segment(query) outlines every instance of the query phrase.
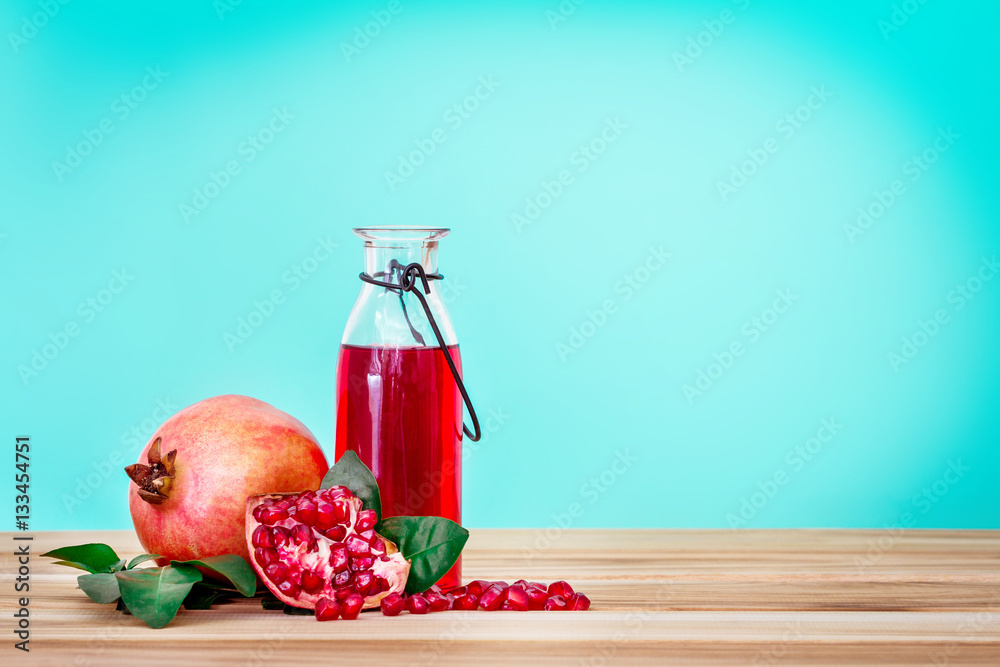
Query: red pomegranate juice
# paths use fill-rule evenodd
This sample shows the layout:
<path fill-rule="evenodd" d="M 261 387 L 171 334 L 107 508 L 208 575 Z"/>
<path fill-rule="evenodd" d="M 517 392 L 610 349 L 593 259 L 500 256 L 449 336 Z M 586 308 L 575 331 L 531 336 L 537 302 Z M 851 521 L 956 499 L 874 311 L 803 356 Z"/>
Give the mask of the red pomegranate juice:
<path fill-rule="evenodd" d="M 441 348 L 406 348 L 341 345 L 336 382 L 337 417 L 336 436 L 336 458 L 351 449 L 373 472 L 380 486 L 383 516 L 416 515 L 436 515 L 461 523 L 461 491 L 462 399 Z M 439 583 L 443 588 L 461 586 L 461 563 L 460 559 Z M 457 368 L 462 370 L 458 345 L 448 347 Z"/>

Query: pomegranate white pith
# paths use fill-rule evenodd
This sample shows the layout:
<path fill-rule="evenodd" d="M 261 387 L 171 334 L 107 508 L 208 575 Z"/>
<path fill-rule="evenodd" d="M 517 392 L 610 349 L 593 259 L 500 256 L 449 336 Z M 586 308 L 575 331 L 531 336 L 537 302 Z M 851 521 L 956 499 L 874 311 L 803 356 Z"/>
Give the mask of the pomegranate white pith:
<path fill-rule="evenodd" d="M 364 598 L 363 608 L 376 607 L 387 594 L 404 590 L 410 567 L 393 543 L 374 532 L 375 511 L 362 509 L 362 502 L 345 487 L 337 487 L 293 494 L 272 494 L 248 498 L 246 515 L 246 536 L 253 566 L 265 584 L 279 599 L 292 606 L 314 609 L 321 598 L 343 602 L 354 593 Z"/>

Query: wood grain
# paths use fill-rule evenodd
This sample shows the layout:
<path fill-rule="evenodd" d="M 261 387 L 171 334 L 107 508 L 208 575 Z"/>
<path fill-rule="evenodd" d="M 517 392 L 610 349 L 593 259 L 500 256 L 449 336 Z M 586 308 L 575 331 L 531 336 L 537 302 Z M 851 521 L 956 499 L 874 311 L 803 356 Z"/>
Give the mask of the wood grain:
<path fill-rule="evenodd" d="M 316 623 L 313 619 L 263 611 L 256 601 L 238 601 L 206 611 L 182 611 L 169 627 L 155 631 L 105 605 L 92 604 L 75 586 L 75 572 L 34 557 L 31 576 L 32 653 L 14 664 L 65 665 L 324 665 L 361 663 L 377 651 L 385 664 L 505 665 L 510 664 L 634 665 L 1000 665 L 1000 531 L 923 531 L 763 530 L 757 531 L 575 530 L 546 535 L 535 530 L 474 530 L 463 557 L 465 578 L 551 580 L 565 578 L 593 599 L 593 609 L 584 613 L 450 612 L 418 617 L 387 618 L 368 612 L 355 622 Z M 35 555 L 57 546 L 105 541 L 126 557 L 141 552 L 132 532 L 39 532 L 31 546 Z M 0 565 L 4 580 L 0 609 L 6 619 L 14 608 L 12 549 L 5 549 Z"/>

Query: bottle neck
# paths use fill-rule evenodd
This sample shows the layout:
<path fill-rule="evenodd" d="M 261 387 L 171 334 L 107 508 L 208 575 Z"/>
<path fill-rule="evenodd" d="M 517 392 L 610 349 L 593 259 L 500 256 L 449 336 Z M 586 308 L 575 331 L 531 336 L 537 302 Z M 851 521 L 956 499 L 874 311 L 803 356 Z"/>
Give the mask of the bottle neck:
<path fill-rule="evenodd" d="M 395 242 L 390 245 L 383 243 L 369 241 L 365 243 L 364 254 L 365 271 L 368 275 L 382 279 L 388 279 L 391 264 L 394 259 L 402 267 L 415 262 L 421 264 L 426 274 L 437 272 L 437 260 L 438 242 L 432 241 Z M 392 278 L 393 282 L 398 280 L 398 272 Z"/>

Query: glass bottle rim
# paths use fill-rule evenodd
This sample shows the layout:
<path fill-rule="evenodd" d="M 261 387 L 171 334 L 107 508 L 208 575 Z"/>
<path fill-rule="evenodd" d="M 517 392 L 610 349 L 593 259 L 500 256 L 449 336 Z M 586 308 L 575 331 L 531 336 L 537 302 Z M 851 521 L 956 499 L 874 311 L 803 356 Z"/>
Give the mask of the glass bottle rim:
<path fill-rule="evenodd" d="M 359 227 L 352 230 L 355 235 L 367 242 L 380 241 L 396 241 L 400 242 L 413 241 L 435 241 L 442 238 L 450 233 L 450 228 L 443 228 L 408 226 L 375 226 L 373 227 Z"/>

